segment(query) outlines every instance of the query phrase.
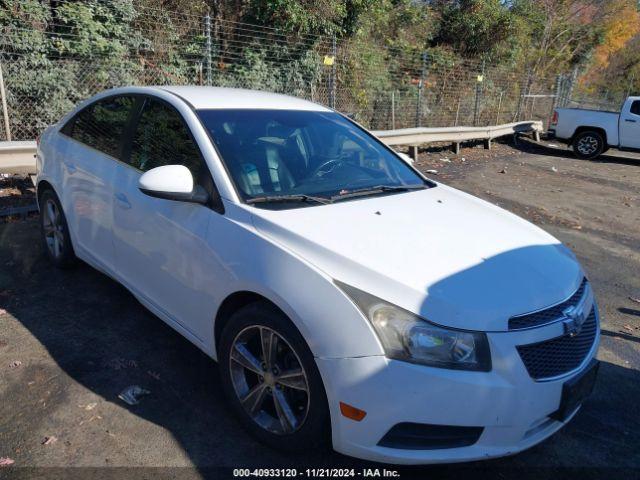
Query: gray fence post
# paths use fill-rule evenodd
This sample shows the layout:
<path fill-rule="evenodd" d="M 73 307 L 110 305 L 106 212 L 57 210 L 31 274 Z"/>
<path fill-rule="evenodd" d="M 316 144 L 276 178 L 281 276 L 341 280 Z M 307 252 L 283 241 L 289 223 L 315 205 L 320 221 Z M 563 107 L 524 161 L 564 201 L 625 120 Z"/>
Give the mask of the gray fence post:
<path fill-rule="evenodd" d="M 627 94 L 625 98 L 631 96 L 633 88 L 635 78 L 634 73 L 632 73 L 630 78 L 628 87 L 627 92 Z"/>
<path fill-rule="evenodd" d="M 519 97 L 517 106 L 517 110 L 514 117 L 514 121 L 519 121 L 521 113 L 523 106 L 522 104 L 526 96 L 529 92 L 531 87 L 533 78 L 532 77 L 532 72 L 530 69 L 527 76 L 527 82 L 524 91 L 519 91 Z"/>
<path fill-rule="evenodd" d="M 569 105 L 569 104 L 572 100 L 575 81 L 577 80 L 578 72 L 578 68 L 577 66 L 573 69 L 569 82 L 569 87 L 567 93 L 566 104 L 565 106 Z"/>
<path fill-rule="evenodd" d="M 418 85 L 418 90 L 416 110 L 416 127 L 421 127 L 422 108 L 423 98 L 423 92 L 425 81 L 426 76 L 427 60 L 427 53 L 423 51 L 422 56 L 422 65 L 420 77 Z"/>
<path fill-rule="evenodd" d="M 331 67 L 331 71 L 329 79 L 329 104 L 330 108 L 335 109 L 336 97 L 336 65 L 337 49 L 336 38 L 335 33 L 332 37 L 332 53 L 333 61 Z"/>
<path fill-rule="evenodd" d="M 474 126 L 477 126 L 479 118 L 479 114 L 480 98 L 482 93 L 481 89 L 484 81 L 485 69 L 485 60 L 483 60 L 482 65 L 482 69 L 481 74 L 477 76 L 475 95 L 474 118 Z"/>
<path fill-rule="evenodd" d="M 211 20 L 210 15 L 208 12 L 205 17 L 205 55 L 206 77 L 206 85 L 211 86 L 212 82 L 212 53 L 211 30 Z"/>
<path fill-rule="evenodd" d="M 7 142 L 12 140 L 11 134 L 7 103 L 6 98 L 6 93 L 3 75 L 2 70 L 2 66 L 0 63 L 0 92 L 3 114 L 5 129 L 5 134 Z"/>
<path fill-rule="evenodd" d="M 555 89 L 554 93 L 555 95 L 552 106 L 552 111 L 559 106 L 561 89 L 562 76 L 559 74 L 556 76 Z"/>
<path fill-rule="evenodd" d="M 568 78 L 564 73 L 559 75 L 560 80 L 557 104 L 558 107 L 565 107 L 567 103 L 566 97 Z"/>
<path fill-rule="evenodd" d="M 554 95 L 548 121 L 548 128 L 551 124 L 551 121 L 553 117 L 553 113 L 559 105 L 560 93 L 562 77 L 558 74 L 556 78 Z"/>
<path fill-rule="evenodd" d="M 395 131 L 395 91 L 392 91 L 391 94 L 391 129 Z"/>

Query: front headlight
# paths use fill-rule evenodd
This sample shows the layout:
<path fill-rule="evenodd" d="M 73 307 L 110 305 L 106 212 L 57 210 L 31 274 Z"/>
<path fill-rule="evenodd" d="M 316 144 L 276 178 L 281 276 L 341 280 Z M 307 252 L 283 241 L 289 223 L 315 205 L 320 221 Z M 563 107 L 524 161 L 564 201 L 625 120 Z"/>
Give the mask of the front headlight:
<path fill-rule="evenodd" d="M 403 309 L 367 293 L 338 281 L 333 282 L 350 297 L 373 326 L 385 350 L 386 356 L 390 358 L 442 368 L 487 371 L 491 371 L 491 357 L 486 333 L 450 329 L 433 324 Z"/>

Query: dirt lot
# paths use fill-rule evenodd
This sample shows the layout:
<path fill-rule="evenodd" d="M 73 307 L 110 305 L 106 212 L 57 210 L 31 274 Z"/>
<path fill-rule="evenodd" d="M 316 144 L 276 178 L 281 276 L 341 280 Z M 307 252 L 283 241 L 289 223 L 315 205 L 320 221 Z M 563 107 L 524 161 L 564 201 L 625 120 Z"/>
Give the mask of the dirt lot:
<path fill-rule="evenodd" d="M 230 415 L 222 399 L 215 363 L 138 304 L 124 288 L 85 265 L 68 272 L 53 270 L 40 251 L 37 218 L 0 223 L 0 456 L 14 459 L 14 465 L 0 469 L 0 476 L 29 477 L 38 475 L 79 476 L 121 474 L 158 477 L 167 471 L 134 470 L 32 469 L 25 467 L 184 466 L 192 468 L 171 470 L 170 476 L 220 475 L 220 471 L 208 467 L 264 467 L 377 466 L 349 459 L 327 450 L 292 456 L 273 451 L 253 441 Z M 603 316 L 600 377 L 594 394 L 571 423 L 551 439 L 514 457 L 473 464 L 473 474 L 489 471 L 505 478 L 517 473 L 521 477 L 551 474 L 584 478 L 640 476 L 640 416 L 637 409 L 640 398 L 640 158 L 613 152 L 594 162 L 578 161 L 562 150 L 521 142 L 517 148 L 499 144 L 490 152 L 476 148 L 464 148 L 458 157 L 444 150 L 423 154 L 417 164 L 423 171 L 438 170 L 434 178 L 484 198 L 535 222 L 568 244 L 580 258 L 594 286 Z M 119 391 L 135 383 L 151 391 L 138 406 L 128 406 L 118 399 Z M 424 477 L 453 470 L 427 467 L 402 471 Z"/>

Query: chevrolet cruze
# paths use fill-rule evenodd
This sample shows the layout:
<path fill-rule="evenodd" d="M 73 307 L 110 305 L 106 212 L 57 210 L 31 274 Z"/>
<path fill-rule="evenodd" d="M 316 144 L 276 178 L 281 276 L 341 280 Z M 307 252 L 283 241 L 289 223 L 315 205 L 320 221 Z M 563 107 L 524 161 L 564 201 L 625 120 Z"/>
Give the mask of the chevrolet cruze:
<path fill-rule="evenodd" d="M 590 284 L 574 255 L 554 237 L 507 211 L 422 176 L 412 165 L 351 120 L 325 107 L 301 99 L 256 91 L 203 87 L 132 87 L 110 90 L 90 98 L 44 132 L 39 141 L 37 188 L 44 248 L 55 266 L 66 267 L 81 259 L 124 285 L 142 304 L 218 362 L 222 388 L 242 425 L 266 444 L 285 449 L 309 449 L 329 441 L 335 450 L 355 457 L 401 464 L 466 461 L 512 454 L 536 444 L 563 427 L 575 414 L 595 385 L 600 319 Z"/>

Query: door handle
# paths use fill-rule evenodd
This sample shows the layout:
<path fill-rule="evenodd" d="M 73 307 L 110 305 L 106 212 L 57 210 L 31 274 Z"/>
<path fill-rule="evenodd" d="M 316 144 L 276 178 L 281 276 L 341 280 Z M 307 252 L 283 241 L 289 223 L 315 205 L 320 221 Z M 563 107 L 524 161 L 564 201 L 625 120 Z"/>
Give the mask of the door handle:
<path fill-rule="evenodd" d="M 625 122 L 636 123 L 636 120 L 632 119 L 625 119 Z"/>
<path fill-rule="evenodd" d="M 76 172 L 77 168 L 73 163 L 64 161 L 64 164 L 69 174 L 73 174 Z"/>
<path fill-rule="evenodd" d="M 121 208 L 126 209 L 130 209 L 131 205 L 129 201 L 125 194 L 121 192 L 120 192 L 114 195 L 114 196 L 120 207 Z"/>

